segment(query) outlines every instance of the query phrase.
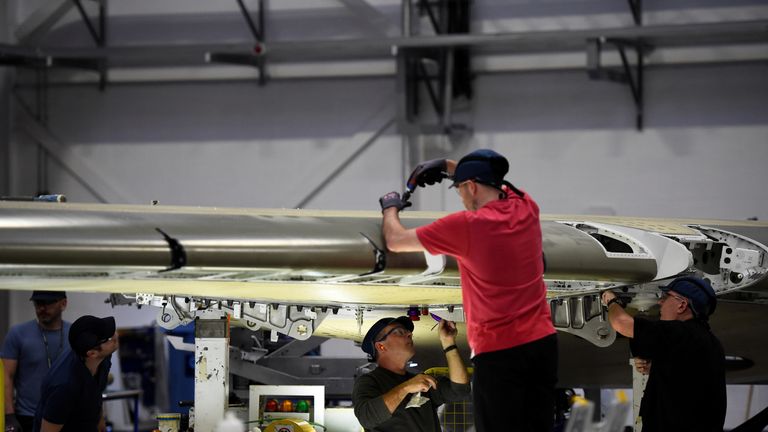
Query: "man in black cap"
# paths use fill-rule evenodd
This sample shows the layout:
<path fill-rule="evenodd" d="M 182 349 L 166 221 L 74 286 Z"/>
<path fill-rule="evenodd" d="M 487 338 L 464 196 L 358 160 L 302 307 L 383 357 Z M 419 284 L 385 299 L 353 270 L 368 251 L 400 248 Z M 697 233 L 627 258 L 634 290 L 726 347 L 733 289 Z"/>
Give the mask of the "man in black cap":
<path fill-rule="evenodd" d="M 552 323 L 543 275 L 544 268 L 539 208 L 530 196 L 503 179 L 510 167 L 505 157 L 492 150 L 483 149 L 470 152 L 457 163 L 450 160 L 438 159 L 422 163 L 411 174 L 407 186 L 409 190 L 451 178 L 466 210 L 448 215 L 428 225 L 407 230 L 400 221 L 398 212 L 409 205 L 396 191 L 380 197 L 383 216 L 383 233 L 388 250 L 398 252 L 419 251 L 453 256 L 457 259 L 461 280 L 463 305 L 467 320 L 467 331 L 474 366 L 473 383 L 473 398 L 476 429 L 481 432 L 507 430 L 511 424 L 519 431 L 549 431 L 553 426 L 558 354 L 556 333 Z"/>
<path fill-rule="evenodd" d="M 469 377 L 455 342 L 457 331 L 454 321 L 441 320 L 439 324 L 439 336 L 448 364 L 448 376 L 437 378 L 423 374 L 414 374 L 406 370 L 407 363 L 415 354 L 412 336 L 414 325 L 408 317 L 403 316 L 396 318 L 382 318 L 369 329 L 363 340 L 361 347 L 378 366 L 371 372 L 356 378 L 353 393 L 354 413 L 366 431 L 396 432 L 407 431 L 440 432 L 441 428 L 437 415 L 437 407 L 445 402 L 467 400 L 470 394 Z"/>
<path fill-rule="evenodd" d="M 641 403 L 640 414 L 644 432 L 673 431 L 722 431 L 726 413 L 725 357 L 721 343 L 710 330 L 708 319 L 716 308 L 717 296 L 707 280 L 696 277 L 688 276 L 675 279 L 669 285 L 661 286 L 660 311 L 660 321 L 651 321 L 638 317 L 634 318 L 625 311 L 623 301 L 610 291 L 602 293 L 603 304 L 607 306 L 609 322 L 616 331 L 631 339 L 630 345 L 638 370 L 650 374 Z"/>
<path fill-rule="evenodd" d="M 36 407 L 40 398 L 40 388 L 43 378 L 57 358 L 69 351 L 69 344 L 66 337 L 71 324 L 63 320 L 61 315 L 67 306 L 66 294 L 62 291 L 34 291 L 30 299 L 34 304 L 36 319 L 13 326 L 7 335 L 3 346 L 2 355 L 5 383 L 5 416 L 6 432 L 31 432 Z"/>
<path fill-rule="evenodd" d="M 71 347 L 71 351 L 53 366 L 44 379 L 41 391 L 41 399 L 36 409 L 33 432 L 78 432 L 104 430 L 104 421 L 102 407 L 102 394 L 107 384 L 109 371 L 111 366 L 111 355 L 119 348 L 114 317 L 99 318 L 87 315 L 77 319 L 72 325 L 68 336 Z"/>

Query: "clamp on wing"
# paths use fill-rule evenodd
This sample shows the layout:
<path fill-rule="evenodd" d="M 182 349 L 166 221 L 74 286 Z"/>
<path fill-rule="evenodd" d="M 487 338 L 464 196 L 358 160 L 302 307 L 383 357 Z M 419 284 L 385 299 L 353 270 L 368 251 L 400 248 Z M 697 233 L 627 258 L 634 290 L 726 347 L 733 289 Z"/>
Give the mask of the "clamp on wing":
<path fill-rule="evenodd" d="M 187 257 L 184 248 L 178 240 L 170 236 L 158 227 L 154 229 L 160 233 L 168 244 L 171 255 L 171 262 L 169 266 L 159 272 L 165 272 L 179 269 L 185 266 L 187 262 Z"/>

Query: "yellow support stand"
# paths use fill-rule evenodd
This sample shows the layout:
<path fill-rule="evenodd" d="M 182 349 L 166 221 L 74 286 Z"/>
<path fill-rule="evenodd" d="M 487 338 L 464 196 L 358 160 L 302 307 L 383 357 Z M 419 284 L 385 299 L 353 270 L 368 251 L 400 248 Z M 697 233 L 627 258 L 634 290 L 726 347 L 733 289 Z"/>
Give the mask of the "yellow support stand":
<path fill-rule="evenodd" d="M 316 432 L 316 429 L 307 422 L 303 420 L 297 419 L 284 419 L 276 420 L 268 424 L 264 432 L 281 432 L 285 431 L 296 432 Z"/>
<path fill-rule="evenodd" d="M 0 431 L 5 431 L 5 403 L 4 398 L 5 394 L 4 377 L 4 364 L 2 360 L 0 360 L 0 415 Z"/>

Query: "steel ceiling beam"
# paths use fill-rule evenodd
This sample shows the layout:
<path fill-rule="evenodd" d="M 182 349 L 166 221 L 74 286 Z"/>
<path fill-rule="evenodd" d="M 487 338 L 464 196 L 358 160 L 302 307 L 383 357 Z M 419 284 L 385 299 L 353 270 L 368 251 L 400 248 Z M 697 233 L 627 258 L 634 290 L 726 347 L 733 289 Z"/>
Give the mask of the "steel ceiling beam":
<path fill-rule="evenodd" d="M 457 47 L 472 47 L 474 53 L 541 53 L 579 51 L 586 50 L 588 40 L 605 38 L 614 39 L 637 39 L 656 47 L 676 47 L 744 43 L 768 43 L 768 20 L 706 24 L 674 25 L 563 31 L 549 31 L 491 34 L 459 34 L 368 39 L 303 41 L 276 41 L 270 44 L 266 56 L 270 62 L 338 60 L 391 58 L 399 50 Z M 63 58 L 108 58 L 112 67 L 127 66 L 157 66 L 203 64 L 206 53 L 250 53 L 253 48 L 252 42 L 239 43 L 111 46 L 100 48 L 28 48 L 15 45 L 0 44 L 0 53 L 23 53 L 29 56 Z"/>

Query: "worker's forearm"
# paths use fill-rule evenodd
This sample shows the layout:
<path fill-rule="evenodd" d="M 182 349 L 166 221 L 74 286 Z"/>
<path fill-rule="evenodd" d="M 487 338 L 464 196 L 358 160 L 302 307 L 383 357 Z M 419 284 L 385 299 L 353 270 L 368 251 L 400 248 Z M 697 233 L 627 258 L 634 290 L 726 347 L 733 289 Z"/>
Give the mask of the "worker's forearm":
<path fill-rule="evenodd" d="M 5 414 L 11 414 L 15 413 L 14 404 L 14 376 L 5 371 L 4 376 L 4 402 L 5 406 L 4 410 Z"/>
<path fill-rule="evenodd" d="M 63 427 L 63 425 L 59 424 L 55 424 L 51 423 L 44 419 L 43 418 L 41 425 L 41 427 L 40 432 L 60 432 Z"/>
<path fill-rule="evenodd" d="M 383 214 L 382 230 L 384 238 L 389 248 L 389 244 L 396 244 L 401 234 L 405 229 L 400 221 L 398 212 L 395 210 L 386 209 Z"/>
<path fill-rule="evenodd" d="M 612 327 L 619 333 L 628 338 L 633 338 L 634 334 L 634 319 L 619 305 L 613 302 L 608 308 L 608 320 Z"/>
<path fill-rule="evenodd" d="M 446 353 L 446 359 L 448 366 L 450 381 L 460 384 L 467 384 L 469 381 L 469 377 L 464 363 L 457 348 Z"/>
<path fill-rule="evenodd" d="M 6 388 L 4 391 L 5 396 L 4 397 L 4 410 L 5 414 L 14 414 L 15 412 L 13 394 L 12 387 L 10 391 L 9 391 L 6 383 Z"/>
<path fill-rule="evenodd" d="M 105 432 L 106 430 L 106 422 L 105 413 L 103 407 L 102 408 L 102 409 L 98 426 L 98 432 Z"/>
<path fill-rule="evenodd" d="M 394 252 L 408 252 L 423 251 L 424 248 L 417 236 L 415 229 L 406 229 L 402 224 L 399 217 L 397 209 L 393 208 L 383 210 L 382 233 L 386 243 L 387 250 Z"/>
<path fill-rule="evenodd" d="M 383 395 L 382 397 L 385 404 L 390 413 L 394 413 L 396 409 L 403 400 L 409 393 L 406 387 L 406 383 L 402 383 Z"/>

